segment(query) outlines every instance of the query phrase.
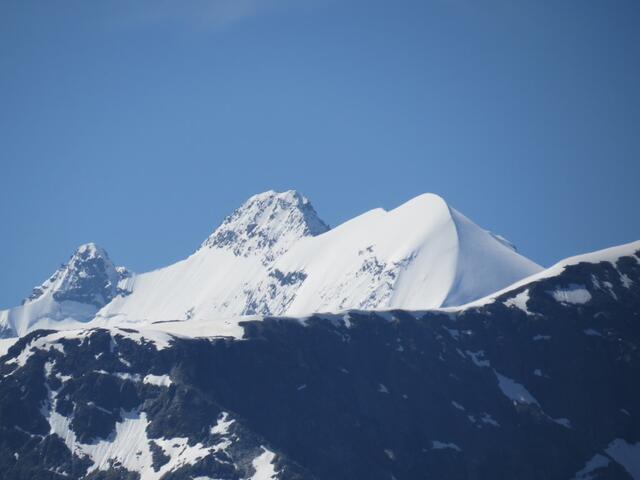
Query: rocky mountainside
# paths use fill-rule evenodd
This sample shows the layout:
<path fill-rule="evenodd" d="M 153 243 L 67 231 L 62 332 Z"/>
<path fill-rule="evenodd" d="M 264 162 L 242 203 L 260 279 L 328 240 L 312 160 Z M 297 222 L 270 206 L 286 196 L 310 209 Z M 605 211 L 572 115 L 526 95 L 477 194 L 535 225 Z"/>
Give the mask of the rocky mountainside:
<path fill-rule="evenodd" d="M 517 253 L 509 242 L 484 230 L 447 205 L 443 199 L 433 194 L 421 195 L 392 210 L 374 209 L 331 229 L 320 219 L 308 200 L 296 191 L 278 193 L 269 191 L 252 197 L 227 218 L 191 256 L 170 266 L 139 275 L 126 275 L 115 268 L 104 251 L 92 245 L 96 268 L 86 268 L 72 260 L 61 273 L 57 272 L 49 283 L 65 279 L 46 300 L 28 300 L 28 305 L 0 313 L 1 336 L 22 335 L 35 328 L 70 328 L 82 322 L 111 326 L 178 320 L 209 323 L 209 332 L 225 334 L 227 319 L 255 315 L 305 315 L 317 312 L 335 312 L 351 309 L 379 310 L 392 308 L 421 309 L 460 305 L 482 297 L 540 270 L 539 266 Z M 35 294 L 52 290 L 46 282 Z"/>
<path fill-rule="evenodd" d="M 226 218 L 223 222 L 201 245 L 201 249 L 231 249 L 236 256 L 247 256 L 257 253 L 265 263 L 269 263 L 287 251 L 298 240 L 305 237 L 316 236 L 329 231 L 330 227 L 321 220 L 307 198 L 295 191 L 280 193 L 269 191 L 251 197 L 239 208 Z"/>
<path fill-rule="evenodd" d="M 34 288 L 32 294 L 22 302 L 21 306 L 0 312 L 0 337 L 5 336 L 23 335 L 36 326 L 42 327 L 55 326 L 66 321 L 84 322 L 92 319 L 98 311 L 118 295 L 125 295 L 129 293 L 120 286 L 131 275 L 125 267 L 115 267 L 105 250 L 92 243 L 88 243 L 80 246 L 73 254 L 67 263 L 60 266 L 53 275 L 42 284 Z"/>
<path fill-rule="evenodd" d="M 64 331 L 38 330 L 15 341 L 0 361 L 0 477 L 8 479 L 365 479 L 640 479 L 640 247 L 637 243 L 570 259 L 466 307 L 424 311 L 351 311 L 294 318 L 272 316 L 239 322 L 242 338 L 193 335 L 189 322 L 163 322 L 132 329 L 119 326 Z"/>

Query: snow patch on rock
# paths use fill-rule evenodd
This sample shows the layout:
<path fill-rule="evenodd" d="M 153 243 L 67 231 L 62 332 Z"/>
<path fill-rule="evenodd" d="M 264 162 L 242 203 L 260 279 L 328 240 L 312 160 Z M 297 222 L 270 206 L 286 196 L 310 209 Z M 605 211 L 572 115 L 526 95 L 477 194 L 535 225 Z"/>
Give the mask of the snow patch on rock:
<path fill-rule="evenodd" d="M 532 313 L 528 310 L 527 303 L 529 300 L 529 289 L 525 289 L 525 290 L 519 293 L 514 297 L 507 300 L 502 303 L 508 307 L 512 307 L 517 308 L 521 310 L 527 314 L 531 314 Z"/>
<path fill-rule="evenodd" d="M 512 379 L 494 371 L 495 374 L 498 380 L 498 386 L 504 395 L 516 404 L 531 404 L 539 406 L 538 402 L 528 390 L 524 386 Z"/>
<path fill-rule="evenodd" d="M 432 449 L 434 450 L 438 450 L 449 449 L 454 450 L 460 452 L 462 451 L 460 447 L 454 443 L 450 442 L 434 441 L 432 441 Z"/>
<path fill-rule="evenodd" d="M 556 301 L 566 304 L 584 304 L 591 300 L 592 297 L 589 291 L 586 289 L 584 285 L 571 284 L 567 287 L 563 288 L 557 288 L 549 292 Z"/>
<path fill-rule="evenodd" d="M 634 480 L 640 479 L 640 442 L 632 444 L 623 439 L 615 439 L 606 449 L 606 453 L 618 463 L 624 467 Z"/>
<path fill-rule="evenodd" d="M 249 480 L 277 480 L 277 473 L 274 465 L 275 453 L 262 446 L 263 451 L 260 455 L 253 459 L 252 464 L 255 472 Z"/>
<path fill-rule="evenodd" d="M 590 480 L 594 479 L 594 472 L 599 469 L 608 466 L 610 462 L 609 458 L 606 457 L 600 454 L 597 454 L 589 460 L 585 465 L 584 468 L 577 472 L 573 480 Z"/>

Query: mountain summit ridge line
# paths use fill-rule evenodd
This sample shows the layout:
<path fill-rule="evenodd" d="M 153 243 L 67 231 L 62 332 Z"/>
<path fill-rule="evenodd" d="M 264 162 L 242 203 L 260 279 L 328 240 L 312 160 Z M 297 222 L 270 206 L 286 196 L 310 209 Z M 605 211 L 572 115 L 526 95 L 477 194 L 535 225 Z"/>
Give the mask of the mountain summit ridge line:
<path fill-rule="evenodd" d="M 301 315 L 350 309 L 426 309 L 461 305 L 483 297 L 529 275 L 541 271 L 541 267 L 517 252 L 510 242 L 479 227 L 435 194 L 420 195 L 391 210 L 375 208 L 331 229 L 319 216 L 309 200 L 296 190 L 277 192 L 270 190 L 251 197 L 227 217 L 190 257 L 165 267 L 141 274 L 118 274 L 103 249 L 93 248 L 108 260 L 112 292 L 100 302 L 70 302 L 61 291 L 26 301 L 24 305 L 0 313 L 4 336 L 21 335 L 37 327 L 46 328 L 98 319 L 110 323 L 199 319 L 214 322 L 225 318 L 254 315 Z"/>

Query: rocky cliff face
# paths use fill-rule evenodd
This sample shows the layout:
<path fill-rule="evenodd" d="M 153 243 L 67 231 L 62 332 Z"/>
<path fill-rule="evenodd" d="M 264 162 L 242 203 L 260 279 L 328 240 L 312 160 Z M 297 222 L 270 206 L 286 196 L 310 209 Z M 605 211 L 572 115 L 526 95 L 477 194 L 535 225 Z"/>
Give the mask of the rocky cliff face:
<path fill-rule="evenodd" d="M 152 330 L 92 329 L 63 332 L 37 331 L 17 341 L 0 361 L 0 477 L 10 479 L 113 478 L 132 479 L 425 479 L 626 479 L 640 478 L 640 317 L 640 252 L 631 250 L 623 256 L 572 262 L 468 308 L 417 313 L 398 310 L 378 313 L 353 311 L 337 315 L 315 315 L 301 319 L 271 318 L 243 323 L 245 338 L 185 338 Z"/>
<path fill-rule="evenodd" d="M 32 294 L 24 303 L 35 300 L 47 293 L 51 294 L 57 302 L 71 301 L 91 305 L 99 308 L 110 302 L 117 294 L 122 293 L 118 287 L 118 283 L 130 275 L 124 267 L 116 267 L 111 260 L 105 250 L 92 243 L 88 243 L 80 246 L 74 253 L 68 262 L 60 267 L 47 281 L 40 286 L 35 288 Z"/>

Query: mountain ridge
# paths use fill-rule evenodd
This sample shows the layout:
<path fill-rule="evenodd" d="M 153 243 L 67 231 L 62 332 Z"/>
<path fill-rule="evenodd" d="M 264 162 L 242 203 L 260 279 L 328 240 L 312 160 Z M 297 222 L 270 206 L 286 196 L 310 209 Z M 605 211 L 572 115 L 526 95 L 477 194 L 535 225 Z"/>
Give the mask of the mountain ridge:
<path fill-rule="evenodd" d="M 456 480 L 515 478 L 531 480 L 631 480 L 640 478 L 640 390 L 636 387 L 640 364 L 640 241 L 571 258 L 476 305 L 425 311 L 351 311 L 294 318 L 274 316 L 240 320 L 238 337 L 215 336 L 206 325 L 197 333 L 192 322 L 172 322 L 133 326 L 87 324 L 76 330 L 32 332 L 14 342 L 0 360 L 0 474 L 3 478 L 58 479 L 191 480 L 195 478 L 295 480 L 412 479 L 445 478 Z"/>
<path fill-rule="evenodd" d="M 480 297 L 540 269 L 537 265 L 521 256 L 454 211 L 438 195 L 426 194 L 417 197 L 392 210 L 374 209 L 317 235 L 296 235 L 281 255 L 273 256 L 270 247 L 263 257 L 248 256 L 223 246 L 198 250 L 185 260 L 153 272 L 136 276 L 131 287 L 132 295 L 115 299 L 98 314 L 106 318 L 171 320 L 193 318 L 224 318 L 242 315 L 297 315 L 320 311 L 343 310 L 347 308 L 420 308 L 439 307 L 449 299 L 448 305 Z M 458 251 L 467 252 L 469 268 L 456 271 Z M 481 255 L 469 250 L 469 243 L 478 241 L 483 245 Z M 456 222 L 465 224 L 467 236 L 459 237 Z M 449 291 L 456 281 L 457 292 Z M 483 276 L 475 280 L 471 279 L 474 275 Z"/>
<path fill-rule="evenodd" d="M 29 317 L 28 311 L 12 309 L 0 313 L 0 325 L 4 325 L 4 336 L 24 332 L 35 327 L 50 328 L 57 322 L 85 322 L 94 318 L 113 323 L 202 319 L 212 321 L 249 315 L 302 315 L 320 311 L 403 308 L 414 310 L 459 305 L 482 297 L 542 268 L 519 254 L 507 240 L 477 226 L 435 194 L 420 195 L 389 211 L 377 208 L 357 216 L 332 229 L 320 218 L 309 200 L 297 191 L 284 192 L 268 191 L 252 196 L 223 221 L 193 254 L 172 265 L 141 274 L 118 273 L 104 250 L 94 245 L 91 250 L 107 259 L 110 290 L 103 295 L 104 302 L 91 297 L 87 290 L 84 300 L 75 293 L 77 315 L 71 310 L 61 312 L 60 302 L 54 302 Z"/>

